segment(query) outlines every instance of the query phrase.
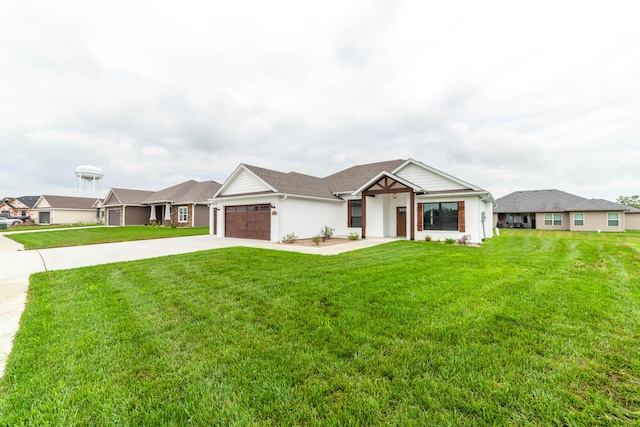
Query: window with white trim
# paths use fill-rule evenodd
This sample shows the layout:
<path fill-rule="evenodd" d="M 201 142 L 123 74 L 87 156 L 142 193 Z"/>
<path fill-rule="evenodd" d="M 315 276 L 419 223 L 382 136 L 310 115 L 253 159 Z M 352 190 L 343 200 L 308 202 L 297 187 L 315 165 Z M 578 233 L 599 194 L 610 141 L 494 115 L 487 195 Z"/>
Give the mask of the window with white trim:
<path fill-rule="evenodd" d="M 584 226 L 584 213 L 574 213 L 574 226 Z"/>
<path fill-rule="evenodd" d="M 557 226 L 561 226 L 562 224 L 562 214 L 546 214 L 544 215 L 545 225 Z"/>
<path fill-rule="evenodd" d="M 188 207 L 184 206 L 180 206 L 179 208 L 178 206 L 178 222 L 182 223 L 186 223 L 188 220 Z"/>
<path fill-rule="evenodd" d="M 609 213 L 607 214 L 608 226 L 613 227 L 618 227 L 619 225 L 619 213 Z"/>

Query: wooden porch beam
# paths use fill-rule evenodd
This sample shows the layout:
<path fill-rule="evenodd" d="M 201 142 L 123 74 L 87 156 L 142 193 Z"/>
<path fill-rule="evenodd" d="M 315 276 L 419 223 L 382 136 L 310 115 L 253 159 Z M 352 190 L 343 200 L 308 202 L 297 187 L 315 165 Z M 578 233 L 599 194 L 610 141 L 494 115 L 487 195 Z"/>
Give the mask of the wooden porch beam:
<path fill-rule="evenodd" d="M 409 188 L 403 188 L 399 189 L 395 189 L 391 190 L 387 189 L 373 190 L 367 190 L 366 192 L 362 192 L 365 193 L 368 195 L 385 194 L 400 193 L 413 192 L 413 190 Z"/>

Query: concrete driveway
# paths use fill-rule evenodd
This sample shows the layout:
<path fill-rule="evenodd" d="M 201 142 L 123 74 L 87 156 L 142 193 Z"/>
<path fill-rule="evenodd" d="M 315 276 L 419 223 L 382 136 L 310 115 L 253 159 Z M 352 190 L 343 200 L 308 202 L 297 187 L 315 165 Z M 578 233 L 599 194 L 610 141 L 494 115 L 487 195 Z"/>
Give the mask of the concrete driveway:
<path fill-rule="evenodd" d="M 18 329 L 21 315 L 24 310 L 30 275 L 38 272 L 67 269 L 186 253 L 237 246 L 293 251 L 321 255 L 333 255 L 386 243 L 394 239 L 376 239 L 369 238 L 342 244 L 320 247 L 291 245 L 246 239 L 220 238 L 208 235 L 160 239 L 49 249 L 24 251 L 22 245 L 6 237 L 6 233 L 0 237 L 0 378 L 2 377 L 15 335 Z"/>

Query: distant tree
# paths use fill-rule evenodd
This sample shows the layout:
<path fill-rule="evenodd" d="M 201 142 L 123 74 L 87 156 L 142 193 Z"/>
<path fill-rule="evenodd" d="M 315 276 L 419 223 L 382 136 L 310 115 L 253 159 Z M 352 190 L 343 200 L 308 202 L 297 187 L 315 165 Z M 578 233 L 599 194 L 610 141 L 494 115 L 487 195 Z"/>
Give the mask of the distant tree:
<path fill-rule="evenodd" d="M 618 197 L 617 202 L 617 203 L 633 207 L 640 209 L 640 197 L 639 195 L 635 195 L 633 196 L 622 196 Z"/>

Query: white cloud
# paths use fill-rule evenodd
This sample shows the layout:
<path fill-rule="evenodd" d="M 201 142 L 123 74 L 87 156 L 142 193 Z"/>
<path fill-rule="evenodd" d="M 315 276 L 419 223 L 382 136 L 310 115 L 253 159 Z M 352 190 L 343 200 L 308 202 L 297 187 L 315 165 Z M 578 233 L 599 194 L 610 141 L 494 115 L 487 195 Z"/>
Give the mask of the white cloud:
<path fill-rule="evenodd" d="M 304 2 L 277 0 L 270 2 L 243 0 L 235 2 L 155 1 L 93 3 L 3 2 L 0 30 L 0 140 L 21 148 L 5 156 L 5 163 L 24 177 L 4 184 L 0 196 L 50 193 L 73 194 L 73 170 L 79 164 L 95 164 L 105 170 L 105 185 L 156 190 L 186 179 L 225 179 L 240 161 L 285 171 L 293 170 L 323 176 L 357 163 L 412 157 L 492 191 L 496 197 L 519 189 L 556 188 L 584 196 L 609 198 L 640 193 L 640 154 L 635 147 L 640 133 L 640 61 L 635 42 L 640 36 L 631 1 L 614 1 L 606 4 L 544 1 L 531 4 L 508 2 L 329 1 L 310 6 Z"/>

